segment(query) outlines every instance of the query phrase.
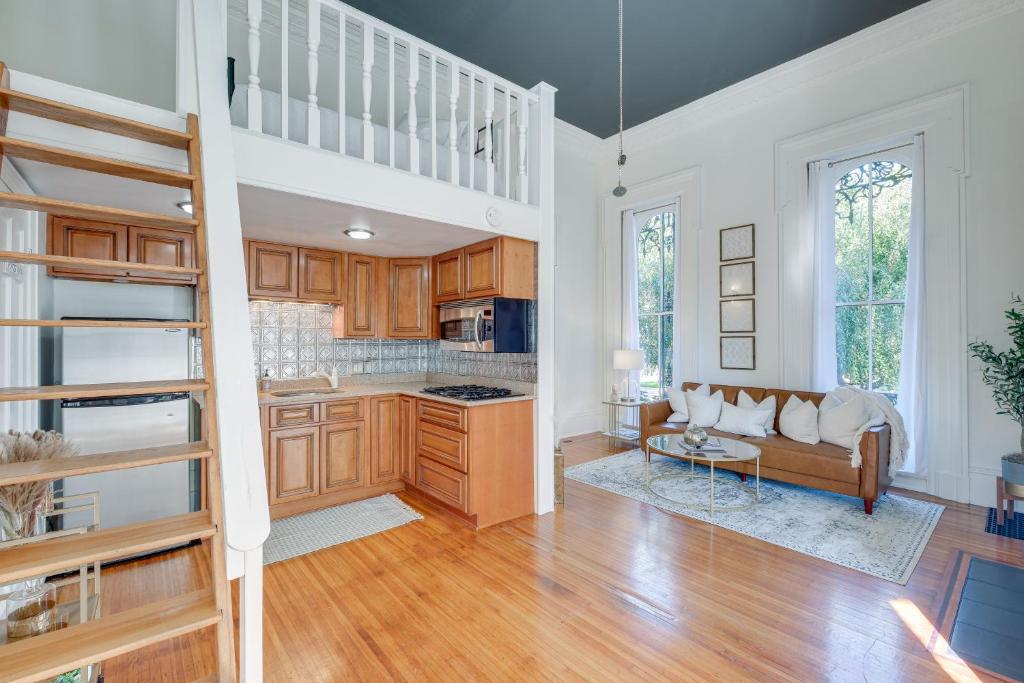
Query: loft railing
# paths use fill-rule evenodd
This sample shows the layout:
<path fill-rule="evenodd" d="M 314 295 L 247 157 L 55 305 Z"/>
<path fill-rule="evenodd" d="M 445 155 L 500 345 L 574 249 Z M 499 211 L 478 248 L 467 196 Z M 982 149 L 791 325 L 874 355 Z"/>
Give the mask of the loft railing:
<path fill-rule="evenodd" d="M 228 55 L 234 58 L 238 85 L 231 104 L 232 123 L 236 126 L 425 176 L 519 202 L 537 203 L 530 195 L 531 175 L 537 172 L 530 153 L 539 127 L 529 125 L 539 106 L 539 96 L 336 0 L 226 0 Z"/>

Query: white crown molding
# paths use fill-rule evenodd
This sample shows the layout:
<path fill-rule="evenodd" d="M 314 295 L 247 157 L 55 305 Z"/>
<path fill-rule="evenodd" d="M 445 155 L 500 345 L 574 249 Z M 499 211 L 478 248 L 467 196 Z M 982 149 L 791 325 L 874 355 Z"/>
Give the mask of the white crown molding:
<path fill-rule="evenodd" d="M 571 124 L 556 118 L 554 131 L 556 150 L 566 150 L 585 160 L 592 162 L 598 161 L 603 151 L 603 142 L 601 138 Z"/>
<path fill-rule="evenodd" d="M 845 73 L 891 58 L 894 52 L 910 50 L 970 28 L 978 24 L 1024 9 L 1024 0 L 932 0 L 837 41 L 626 130 L 625 135 L 627 149 L 638 150 L 660 145 L 683 130 L 752 108 L 766 100 L 796 89 L 806 88 L 827 80 L 833 80 Z M 613 135 L 601 141 L 606 155 L 616 144 Z"/>

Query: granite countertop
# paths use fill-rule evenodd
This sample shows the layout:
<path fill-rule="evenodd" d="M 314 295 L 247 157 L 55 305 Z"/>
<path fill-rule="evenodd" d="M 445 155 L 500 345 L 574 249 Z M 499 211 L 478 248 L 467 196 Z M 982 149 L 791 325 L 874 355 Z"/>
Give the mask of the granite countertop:
<path fill-rule="evenodd" d="M 280 405 L 310 403 L 389 394 L 399 394 L 428 399 L 434 401 L 467 407 L 531 400 L 535 398 L 533 391 L 523 387 L 521 382 L 507 388 L 524 395 L 484 400 L 468 401 L 427 394 L 421 391 L 426 387 L 443 385 L 480 383 L 479 378 L 465 377 L 449 377 L 441 379 L 406 381 L 399 380 L 370 383 L 360 383 L 356 380 L 340 384 L 339 389 L 328 393 L 302 395 L 298 396 L 275 396 L 274 392 L 329 388 L 329 382 L 324 379 L 290 380 L 275 381 L 270 392 L 258 391 L 259 405 Z M 504 386 L 506 384 L 492 381 L 487 384 L 495 386 Z"/>

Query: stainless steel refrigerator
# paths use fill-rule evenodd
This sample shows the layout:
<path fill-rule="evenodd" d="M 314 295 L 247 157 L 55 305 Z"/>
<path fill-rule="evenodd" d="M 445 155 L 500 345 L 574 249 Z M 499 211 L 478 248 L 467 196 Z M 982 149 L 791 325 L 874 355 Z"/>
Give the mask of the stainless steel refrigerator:
<path fill-rule="evenodd" d="M 81 384 L 173 380 L 189 378 L 189 332 L 168 320 L 168 327 L 151 329 L 65 328 L 61 340 L 62 384 Z M 141 396 L 113 396 L 91 399 L 64 400 L 61 405 L 62 431 L 85 454 L 171 445 L 190 441 L 191 401 L 188 392 Z M 190 462 L 177 462 L 146 467 L 66 478 L 63 483 L 63 494 L 70 495 L 99 491 L 100 527 L 107 528 L 187 513 L 195 507 Z"/>

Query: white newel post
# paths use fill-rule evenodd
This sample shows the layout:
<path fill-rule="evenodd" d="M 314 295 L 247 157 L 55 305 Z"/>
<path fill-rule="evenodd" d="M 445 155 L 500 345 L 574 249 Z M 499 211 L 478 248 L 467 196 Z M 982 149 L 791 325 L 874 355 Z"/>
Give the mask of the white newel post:
<path fill-rule="evenodd" d="M 511 89 L 508 84 L 505 84 L 505 99 L 503 135 L 503 147 L 502 152 L 503 156 L 504 176 L 504 196 L 510 200 L 512 196 L 511 138 L 512 120 L 512 106 Z"/>
<path fill-rule="evenodd" d="M 280 99 L 281 139 L 289 140 L 289 59 L 289 0 L 281 0 L 281 12 L 280 16 L 281 30 L 280 60 L 281 64 L 281 95 Z"/>
<path fill-rule="evenodd" d="M 257 683 L 262 680 L 262 545 L 269 533 L 270 524 L 257 397 L 253 387 L 253 359 L 232 131 L 224 78 L 226 51 L 217 4 L 202 0 L 193 0 L 191 31 L 194 41 L 196 91 L 202 147 L 201 156 L 205 186 L 205 216 L 207 224 L 209 297 L 212 317 L 212 347 L 218 383 L 216 397 L 218 414 L 224 509 L 224 530 L 227 544 L 228 578 L 241 577 L 241 637 L 239 641 L 242 683 Z"/>
<path fill-rule="evenodd" d="M 527 149 L 527 139 L 529 112 L 529 104 L 526 93 L 520 93 L 518 100 L 518 156 L 519 200 L 524 203 L 528 203 Z"/>
<path fill-rule="evenodd" d="M 486 178 L 486 191 L 490 194 L 494 195 L 494 188 L 493 135 L 492 127 L 494 108 L 494 85 L 489 77 L 484 80 L 485 93 L 484 116 L 484 155 Z"/>
<path fill-rule="evenodd" d="M 460 68 L 455 62 L 451 60 L 449 74 L 450 83 L 449 92 L 449 102 L 450 108 L 449 117 L 449 138 L 448 142 L 449 152 L 449 171 L 451 183 L 456 185 L 460 184 L 460 173 L 458 153 L 458 140 L 457 109 L 460 91 Z"/>
<path fill-rule="evenodd" d="M 396 124 L 395 103 L 395 39 L 393 34 L 387 35 L 388 51 L 388 62 L 387 73 L 388 95 L 388 162 L 390 167 L 394 168 L 396 163 L 395 156 L 395 128 Z"/>
<path fill-rule="evenodd" d="M 248 0 L 247 7 L 249 72 L 247 94 L 247 126 L 249 130 L 262 132 L 262 95 L 259 74 L 260 51 L 261 47 L 260 28 L 262 20 L 262 0 Z"/>
<path fill-rule="evenodd" d="M 347 147 L 346 142 L 347 138 L 346 79 L 346 71 L 347 55 L 346 51 L 347 33 L 347 22 L 345 12 L 339 12 L 338 61 L 338 77 L 339 147 L 339 153 L 347 155 Z"/>
<path fill-rule="evenodd" d="M 362 91 L 363 105 L 363 158 L 367 161 L 374 161 L 374 134 L 371 111 L 372 81 L 372 70 L 374 62 L 374 32 L 372 26 L 368 23 L 363 23 Z"/>
<path fill-rule="evenodd" d="M 419 156 L 420 150 L 417 131 L 417 112 L 416 97 L 419 74 L 419 49 L 417 45 L 410 41 L 408 45 L 408 78 L 407 82 L 409 95 L 408 126 L 410 157 L 410 171 L 416 174 L 420 174 L 420 167 Z"/>
<path fill-rule="evenodd" d="M 307 112 L 307 144 L 316 147 L 320 147 L 320 120 L 317 91 L 318 83 L 318 52 L 320 41 L 320 0 L 308 0 L 307 17 L 307 66 L 309 90 Z"/>

